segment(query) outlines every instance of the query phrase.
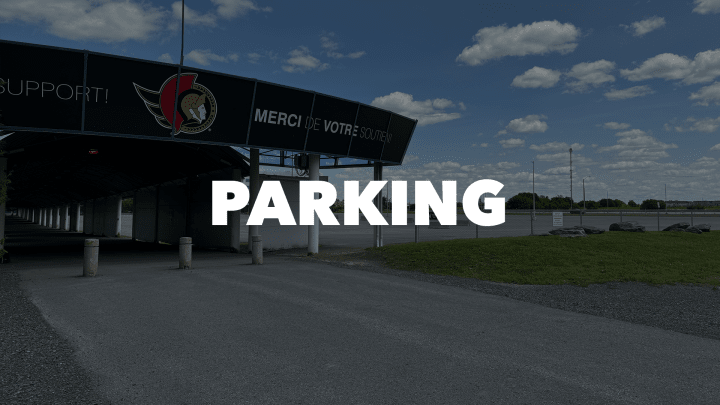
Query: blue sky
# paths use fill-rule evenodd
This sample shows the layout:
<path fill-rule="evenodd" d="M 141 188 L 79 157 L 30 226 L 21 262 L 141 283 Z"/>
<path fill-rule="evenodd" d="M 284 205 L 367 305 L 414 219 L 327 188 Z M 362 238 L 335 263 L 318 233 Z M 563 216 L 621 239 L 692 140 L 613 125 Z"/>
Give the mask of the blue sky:
<path fill-rule="evenodd" d="M 185 65 L 321 92 L 381 107 L 419 120 L 403 166 L 385 168 L 384 177 L 390 180 L 432 180 L 439 192 L 441 180 L 457 180 L 459 194 L 476 179 L 491 178 L 506 185 L 499 196 L 506 198 L 532 188 L 532 164 L 535 160 L 535 191 L 550 196 L 570 194 L 569 147 L 573 148 L 573 198 L 581 201 L 583 177 L 588 199 L 615 198 L 639 201 L 649 198 L 664 199 L 666 183 L 668 199 L 720 200 L 720 31 L 720 0 L 641 1 L 590 1 L 559 4 L 553 1 L 476 2 L 368 1 L 359 2 L 311 1 L 188 0 L 186 4 Z M 0 38 L 4 39 L 178 63 L 180 51 L 180 1 L 0 0 Z M 323 170 L 341 194 L 343 180 L 372 180 L 372 169 Z M 290 170 L 262 167 L 265 173 L 289 174 Z"/>

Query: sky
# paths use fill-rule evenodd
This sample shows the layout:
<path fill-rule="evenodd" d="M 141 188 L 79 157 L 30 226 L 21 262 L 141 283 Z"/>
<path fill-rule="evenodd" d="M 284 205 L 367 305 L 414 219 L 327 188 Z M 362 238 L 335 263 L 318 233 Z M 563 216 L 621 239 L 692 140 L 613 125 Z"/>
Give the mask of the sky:
<path fill-rule="evenodd" d="M 384 167 L 383 179 L 407 181 L 410 201 L 414 198 L 414 181 L 431 180 L 440 196 L 442 180 L 456 181 L 459 202 L 466 187 L 479 179 L 493 179 L 505 185 L 498 196 L 507 198 L 533 188 L 533 160 L 535 192 L 549 197 L 571 194 L 570 156 L 572 147 L 572 197 L 580 202 L 584 178 L 586 199 L 659 200 L 720 200 L 720 0 L 618 0 L 562 2 L 538 0 L 505 2 L 457 1 L 316 1 L 186 0 L 185 9 L 184 65 L 310 90 L 372 105 L 419 120 L 402 166 Z M 181 1 L 147 0 L 0 0 L 0 39 L 92 51 L 174 63 L 181 61 Z M 343 181 L 358 180 L 365 184 L 372 179 L 372 168 L 321 169 L 335 186 L 342 200 Z M 291 169 L 262 166 L 261 173 L 291 175 Z"/>

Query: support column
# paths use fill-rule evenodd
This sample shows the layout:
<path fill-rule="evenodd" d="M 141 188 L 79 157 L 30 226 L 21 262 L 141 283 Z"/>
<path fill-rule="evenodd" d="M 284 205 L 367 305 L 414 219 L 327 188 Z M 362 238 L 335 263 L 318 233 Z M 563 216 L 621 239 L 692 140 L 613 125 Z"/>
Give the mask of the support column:
<path fill-rule="evenodd" d="M 153 243 L 159 243 L 159 212 L 160 192 L 161 186 L 159 183 L 156 187 L 155 213 L 154 222 L 154 234 Z"/>
<path fill-rule="evenodd" d="M 49 211 L 50 212 L 49 223 L 49 227 L 54 230 L 57 226 L 57 207 L 51 207 Z"/>
<path fill-rule="evenodd" d="M 0 249 L 4 249 L 5 229 L 5 219 L 6 202 L 2 200 L 2 204 L 0 204 L 0 213 L 3 215 L 0 215 Z M 0 182 L 5 181 L 7 177 L 7 157 L 0 157 Z M 4 262 L 4 260 L 0 262 Z"/>
<path fill-rule="evenodd" d="M 382 227 L 378 225 L 373 226 L 374 230 L 374 238 L 373 247 L 379 247 L 383 246 Z M 374 181 L 382 181 L 382 169 L 383 167 L 381 162 L 375 162 L 374 167 Z M 380 192 L 375 198 L 376 206 L 382 214 L 382 197 Z"/>
<path fill-rule="evenodd" d="M 136 234 L 137 236 L 137 229 L 138 207 L 138 192 L 136 189 L 133 195 L 133 205 L 132 228 L 132 241 L 135 242 L 137 241 Z"/>
<path fill-rule="evenodd" d="M 49 227 L 49 213 L 48 208 L 43 208 L 43 226 L 47 227 L 48 225 Z"/>
<path fill-rule="evenodd" d="M 69 208 L 69 232 L 78 232 L 79 226 L 79 220 L 80 214 L 79 216 L 80 203 L 72 203 Z"/>
<path fill-rule="evenodd" d="M 68 230 L 68 226 L 67 228 L 68 223 L 67 219 L 68 211 L 68 207 L 69 206 L 65 205 L 61 207 L 60 214 L 60 229 L 66 231 Z"/>
<path fill-rule="evenodd" d="M 319 247 L 319 219 L 316 212 L 314 215 L 314 224 L 308 226 L 308 255 L 317 254 Z M 312 154 L 308 158 L 309 170 L 309 181 L 319 181 L 319 175 L 320 155 Z M 319 193 L 314 193 L 314 199 L 317 199 Z"/>
<path fill-rule="evenodd" d="M 259 149 L 255 148 L 250 148 L 250 196 L 249 203 L 250 211 L 251 213 L 260 188 L 259 169 Z M 252 251 L 252 236 L 259 236 L 259 226 L 255 225 L 249 226 L 248 239 L 248 250 Z"/>
<path fill-rule="evenodd" d="M 108 206 L 106 210 L 108 211 L 108 215 L 114 215 L 114 220 L 112 216 L 110 218 L 110 224 L 111 226 L 109 232 L 112 234 L 107 236 L 117 237 L 121 230 L 122 204 L 122 199 L 119 195 L 115 197 L 110 197 L 108 200 Z"/>
<path fill-rule="evenodd" d="M 231 246 L 236 252 L 240 252 L 241 236 L 240 238 L 241 224 L 241 214 L 240 210 L 229 212 L 229 219 Z M 242 182 L 243 178 L 241 169 L 233 168 L 231 180 L 235 181 Z M 252 249 L 251 246 L 251 241 L 248 245 L 248 249 Z"/>
<path fill-rule="evenodd" d="M 94 216 L 95 200 L 89 200 L 84 203 L 85 210 L 84 208 L 83 229 L 83 234 L 93 235 L 94 227 Z"/>

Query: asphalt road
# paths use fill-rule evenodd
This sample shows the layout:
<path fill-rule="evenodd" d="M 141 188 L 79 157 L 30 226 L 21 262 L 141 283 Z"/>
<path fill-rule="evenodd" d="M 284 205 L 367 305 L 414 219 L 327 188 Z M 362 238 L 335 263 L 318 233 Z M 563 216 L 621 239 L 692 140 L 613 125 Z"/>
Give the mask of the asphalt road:
<path fill-rule="evenodd" d="M 388 275 L 347 269 L 288 256 L 266 254 L 264 266 L 253 266 L 248 255 L 206 251 L 193 252 L 193 270 L 177 270 L 177 253 L 168 247 L 155 251 L 126 250 L 131 241 L 102 237 L 99 275 L 94 278 L 77 277 L 82 273 L 82 254 L 73 247 L 85 237 L 8 221 L 8 231 L 16 241 L 12 267 L 2 269 L 20 273 L 23 287 L 50 326 L 74 346 L 78 363 L 97 381 L 101 394 L 113 403 L 194 404 L 248 403 L 261 404 L 306 403 L 310 404 L 461 403 L 526 404 L 535 403 L 634 404 L 717 404 L 720 387 L 720 341 L 595 316 L 564 311 L 470 290 Z M 32 245 L 37 239 L 59 248 L 43 250 Z"/>

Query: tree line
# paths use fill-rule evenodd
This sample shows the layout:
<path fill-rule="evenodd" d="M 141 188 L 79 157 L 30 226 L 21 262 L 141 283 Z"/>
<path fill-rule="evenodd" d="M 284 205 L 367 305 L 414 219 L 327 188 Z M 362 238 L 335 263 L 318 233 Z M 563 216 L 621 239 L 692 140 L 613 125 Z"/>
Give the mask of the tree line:
<path fill-rule="evenodd" d="M 638 208 L 647 210 L 658 209 L 658 202 L 660 210 L 666 208 L 665 202 L 661 200 L 647 199 L 643 201 L 639 204 L 632 200 L 627 202 L 617 199 L 603 199 L 596 201 L 592 200 L 582 201 L 574 201 L 572 205 L 572 209 L 581 209 L 585 208 L 590 209 L 615 208 Z M 547 196 L 535 194 L 535 209 L 571 209 L 571 197 L 559 195 L 551 198 Z M 517 194 L 506 201 L 506 209 L 533 209 L 533 193 L 526 192 Z"/>

